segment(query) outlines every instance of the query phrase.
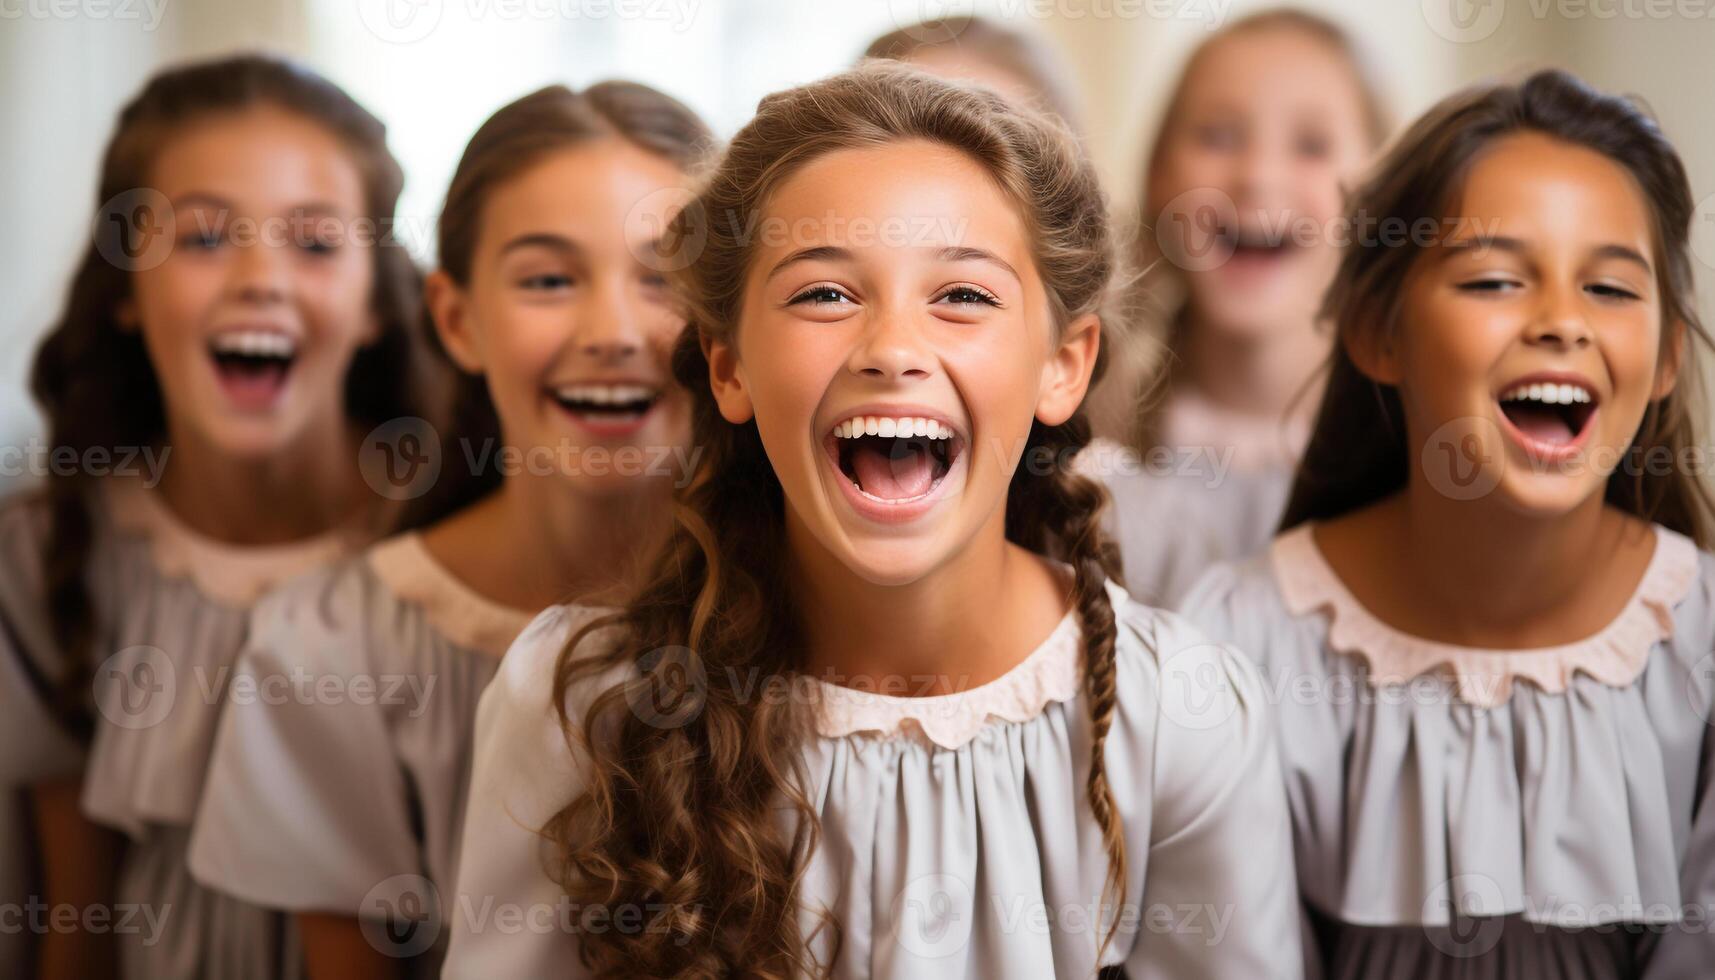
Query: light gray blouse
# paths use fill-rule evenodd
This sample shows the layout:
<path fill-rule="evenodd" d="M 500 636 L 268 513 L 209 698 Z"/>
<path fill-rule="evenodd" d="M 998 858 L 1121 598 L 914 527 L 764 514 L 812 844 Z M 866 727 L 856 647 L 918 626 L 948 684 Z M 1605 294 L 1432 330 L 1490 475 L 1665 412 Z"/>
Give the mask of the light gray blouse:
<path fill-rule="evenodd" d="M 412 967 L 419 976 L 437 975 L 446 942 L 437 897 L 452 894 L 478 699 L 511 642 L 532 614 L 496 605 L 463 585 L 431 557 L 415 532 L 384 542 L 357 558 L 295 581 L 258 603 L 223 717 L 188 856 L 193 875 L 208 887 L 269 908 L 342 914 L 365 919 L 365 930 L 384 929 L 383 912 L 400 911 L 410 926 L 371 934 L 378 948 L 417 956 Z"/>
<path fill-rule="evenodd" d="M 0 549 L 8 572 L 0 586 L 0 781 L 15 800 L 32 784 L 82 775 L 81 809 L 91 820 L 125 833 L 127 842 L 117 875 L 114 922 L 125 977 L 269 978 L 295 975 L 299 968 L 283 922 L 276 914 L 202 888 L 190 876 L 183 857 L 231 665 L 245 636 L 248 606 L 268 587 L 348 552 L 349 542 L 336 534 L 282 546 L 234 547 L 203 537 L 182 523 L 136 481 L 111 477 L 91 499 L 93 538 L 86 579 L 95 613 L 91 672 L 97 709 L 91 742 L 85 747 L 53 725 L 43 703 L 44 687 L 62 670 L 42 596 L 41 545 L 48 526 L 40 498 L 14 499 L 0 511 Z M 2 843 L 9 863 L 26 846 L 17 838 Z"/>
<path fill-rule="evenodd" d="M 1101 895 L 1108 862 L 1098 827 L 1084 802 L 1090 738 L 1076 618 L 1070 612 L 1028 658 L 992 683 L 941 697 L 896 697 L 817 682 L 818 736 L 803 749 L 823 838 L 807 866 L 803 927 L 808 935 L 822 909 L 841 925 L 842 941 L 831 971 L 840 978 L 1088 978 L 1094 971 L 1102 926 L 1089 914 Z M 1103 963 L 1123 965 L 1132 980 L 1299 976 L 1299 940 L 1286 808 L 1257 673 L 1244 659 L 1208 642 L 1180 618 L 1134 603 L 1110 583 L 1116 614 L 1119 703 L 1106 746 L 1107 769 L 1127 844 L 1126 908 Z M 575 930 L 554 925 L 566 899 L 544 870 L 545 845 L 537 830 L 580 791 L 579 765 L 554 716 L 553 666 L 563 644 L 589 611 L 559 606 L 543 614 L 518 639 L 479 706 L 475 765 L 458 880 L 458 902 L 473 914 L 454 916 L 446 976 L 454 978 L 581 976 Z M 604 682 L 597 679 L 569 692 L 573 724 Z M 810 947 L 823 963 L 831 959 L 825 932 Z"/>
<path fill-rule="evenodd" d="M 1478 650 L 1431 642 L 1395 631 L 1362 608 L 1322 557 L 1306 525 L 1278 537 L 1268 553 L 1211 570 L 1186 601 L 1186 615 L 1217 638 L 1248 651 L 1262 664 L 1278 722 L 1303 900 L 1321 941 L 1320 966 L 1335 978 L 1622 978 L 1687 980 L 1715 975 L 1715 737 L 1709 710 L 1715 690 L 1715 560 L 1680 535 L 1659 526 L 1656 553 L 1632 600 L 1608 628 L 1582 642 L 1538 650 Z"/>

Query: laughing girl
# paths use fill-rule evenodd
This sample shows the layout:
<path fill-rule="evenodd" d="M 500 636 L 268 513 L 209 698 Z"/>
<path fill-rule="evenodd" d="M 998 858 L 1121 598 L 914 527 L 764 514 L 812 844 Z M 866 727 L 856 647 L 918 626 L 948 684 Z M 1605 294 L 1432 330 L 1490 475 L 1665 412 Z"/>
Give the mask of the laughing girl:
<path fill-rule="evenodd" d="M 1707 916 L 1715 897 L 1715 735 L 1709 655 L 1715 640 L 1715 561 L 1709 554 L 1709 500 L 1696 472 L 1692 349 L 1707 340 L 1693 313 L 1688 231 L 1694 208 L 1683 167 L 1659 128 L 1630 102 L 1595 92 L 1566 74 L 1547 71 L 1522 83 L 1453 96 L 1406 133 L 1353 205 L 1376 222 L 1376 237 L 1347 251 L 1327 303 L 1341 343 L 1282 533 L 1266 556 L 1209 573 L 1189 601 L 1190 617 L 1259 658 L 1284 700 L 1278 712 L 1303 895 L 1331 978 L 1686 978 L 1705 975 L 1715 958 Z"/>
<path fill-rule="evenodd" d="M 362 435 L 387 419 L 419 415 L 418 278 L 404 251 L 384 239 L 403 180 L 380 122 L 323 78 L 270 58 L 245 57 L 175 69 L 153 78 L 122 113 L 103 160 L 96 237 L 72 281 L 66 309 L 39 349 L 31 376 L 57 454 L 80 462 L 74 470 L 55 469 L 41 495 L 11 501 L 0 519 L 0 782 L 29 791 L 44 903 L 76 907 L 90 931 L 51 929 L 41 937 L 37 968 L 46 976 L 269 977 L 293 972 L 277 914 L 200 887 L 186 869 L 185 852 L 230 668 L 244 640 L 248 607 L 271 585 L 352 551 L 383 531 L 386 501 L 366 487 L 358 466 Z M 155 472 L 126 472 L 103 463 L 143 446 L 162 466 Z"/>
<path fill-rule="evenodd" d="M 713 142 L 705 126 L 683 105 L 642 85 L 609 81 L 579 93 L 552 86 L 499 109 L 474 135 L 453 178 L 440 225 L 440 267 L 428 280 L 429 303 L 444 347 L 470 375 L 463 418 L 498 418 L 498 442 L 528 460 L 559 459 L 475 482 L 478 498 L 425 528 L 384 542 L 353 562 L 295 583 L 259 605 L 238 673 L 248 682 L 298 675 L 374 685 L 376 698 L 286 699 L 228 705 L 189 859 L 199 879 L 230 894 L 295 913 L 311 978 L 438 975 L 446 930 L 435 897 L 452 894 L 477 701 L 511 642 L 537 612 L 566 597 L 606 587 L 664 531 L 674 472 L 650 463 L 688 440 L 688 399 L 668 380 L 667 354 L 685 324 L 669 301 L 653 247 L 675 193 Z M 475 444 L 497 433 L 475 425 L 443 459 L 446 470 L 493 456 Z"/>
<path fill-rule="evenodd" d="M 693 321 L 674 353 L 675 376 L 693 392 L 693 442 L 707 450 L 678 503 L 671 541 L 652 558 L 649 581 L 614 612 L 561 606 L 540 616 L 511 649 L 483 702 L 456 901 L 494 914 L 455 920 L 447 976 L 1082 977 L 1115 966 L 1134 978 L 1296 975 L 1298 939 L 1283 796 L 1256 673 L 1174 617 L 1133 603 L 1114 582 L 1113 551 L 1098 530 L 1102 491 L 1067 465 L 1090 431 L 1078 408 L 1099 362 L 1100 320 L 1112 264 L 1103 196 L 1066 130 L 991 93 L 880 63 L 765 99 L 699 197 L 677 216 L 668 238 L 695 260 L 677 275 Z"/>

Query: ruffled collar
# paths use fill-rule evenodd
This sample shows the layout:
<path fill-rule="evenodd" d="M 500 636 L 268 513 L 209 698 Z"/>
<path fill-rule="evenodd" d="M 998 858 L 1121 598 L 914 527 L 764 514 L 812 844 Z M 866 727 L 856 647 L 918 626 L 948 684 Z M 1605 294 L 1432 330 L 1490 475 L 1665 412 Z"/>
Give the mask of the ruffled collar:
<path fill-rule="evenodd" d="M 1359 656 L 1367 663 L 1370 682 L 1376 685 L 1401 684 L 1437 670 L 1451 674 L 1460 700 L 1481 707 L 1495 707 L 1509 700 L 1515 679 L 1527 681 L 1546 692 L 1565 692 L 1574 674 L 1581 672 L 1611 687 L 1629 687 L 1642 672 L 1655 645 L 1673 633 L 1673 608 L 1689 594 L 1699 575 L 1697 547 L 1689 538 L 1656 524 L 1657 546 L 1635 593 L 1618 616 L 1596 634 L 1574 643 L 1533 649 L 1503 650 L 1462 647 L 1409 635 L 1382 622 L 1358 601 L 1340 580 L 1315 543 L 1308 523 L 1277 537 L 1270 550 L 1274 573 L 1287 610 L 1296 616 L 1324 610 L 1329 620 L 1329 647 L 1342 653 Z"/>
<path fill-rule="evenodd" d="M 128 478 L 114 478 L 104 481 L 103 494 L 107 514 L 117 530 L 146 539 L 153 565 L 165 577 L 188 579 L 206 597 L 231 606 L 248 606 L 280 582 L 334 561 L 358 546 L 354 537 L 336 530 L 302 540 L 273 545 L 236 545 L 214 539 L 188 526 L 165 506 L 155 492 Z"/>
<path fill-rule="evenodd" d="M 1070 700 L 1080 692 L 1082 678 L 1081 633 L 1075 607 L 1066 613 L 1044 641 L 1030 655 L 996 679 L 961 692 L 927 697 L 896 696 L 861 690 L 814 679 L 819 702 L 818 731 L 823 737 L 838 738 L 860 733 L 884 735 L 908 734 L 947 749 L 958 749 L 976 737 L 991 721 L 1022 723 L 1037 717 L 1049 704 Z M 1110 581 L 1105 584 L 1117 617 L 1130 598 L 1116 583 Z"/>
<path fill-rule="evenodd" d="M 1181 387 L 1171 394 L 1164 410 L 1161 439 L 1162 445 L 1174 448 L 1207 447 L 1217 452 L 1232 451 L 1231 466 L 1234 471 L 1250 473 L 1294 468 L 1304 452 L 1310 436 L 1310 419 L 1301 415 L 1285 418 L 1261 418 L 1220 407 L 1194 391 Z"/>
<path fill-rule="evenodd" d="M 430 554 L 418 532 L 408 532 L 377 545 L 366 555 L 370 566 L 382 583 L 400 599 L 419 607 L 432 627 L 457 645 L 500 658 L 537 614 L 497 603 L 475 592 Z"/>

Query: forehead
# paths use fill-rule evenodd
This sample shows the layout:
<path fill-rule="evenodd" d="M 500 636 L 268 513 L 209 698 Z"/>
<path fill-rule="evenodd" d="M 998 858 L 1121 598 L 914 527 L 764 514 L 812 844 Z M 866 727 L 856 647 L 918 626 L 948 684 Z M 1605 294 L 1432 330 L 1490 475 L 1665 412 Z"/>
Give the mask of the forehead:
<path fill-rule="evenodd" d="M 363 178 L 357 159 L 340 137 L 321 124 L 299 114 L 267 105 L 209 116 L 173 130 L 163 142 L 150 167 L 150 183 L 170 199 L 192 192 L 205 193 L 258 209 L 282 208 L 313 201 L 358 211 L 363 201 Z"/>
<path fill-rule="evenodd" d="M 1305 30 L 1287 27 L 1271 27 L 1239 32 L 1213 41 L 1196 55 L 1186 78 L 1181 108 L 1196 111 L 1223 111 L 1256 115 L 1314 111 L 1324 115 L 1338 113 L 1340 117 L 1361 124 L 1364 114 L 1362 85 L 1349 58 L 1338 46 Z"/>
<path fill-rule="evenodd" d="M 777 187 L 764 205 L 759 250 L 781 252 L 819 245 L 834 245 L 859 251 L 876 246 L 892 248 L 965 246 L 980 247 L 1013 258 L 1030 255 L 1026 230 L 1019 207 L 984 166 L 961 150 L 924 140 L 903 140 L 877 146 L 830 151 L 805 164 Z"/>
<path fill-rule="evenodd" d="M 1649 204 L 1639 183 L 1624 165 L 1596 151 L 1539 133 L 1521 133 L 1498 139 L 1475 157 L 1457 196 L 1457 215 L 1481 221 L 1483 230 L 1551 243 L 1573 245 L 1624 244 L 1650 256 L 1653 236 Z"/>
<path fill-rule="evenodd" d="M 661 191 L 681 186 L 684 177 L 675 164 L 619 138 L 600 137 L 555 150 L 497 185 L 483 205 L 481 238 L 492 244 L 526 231 L 560 231 L 584 241 L 621 237 L 653 228 L 657 237 L 674 207 L 682 202 L 682 196 Z"/>

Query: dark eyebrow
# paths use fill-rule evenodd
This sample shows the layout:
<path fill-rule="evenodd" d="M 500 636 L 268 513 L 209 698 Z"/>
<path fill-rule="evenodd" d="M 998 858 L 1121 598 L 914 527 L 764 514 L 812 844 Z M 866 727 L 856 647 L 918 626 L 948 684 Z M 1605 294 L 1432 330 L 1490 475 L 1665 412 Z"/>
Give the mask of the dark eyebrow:
<path fill-rule="evenodd" d="M 540 247 L 559 252 L 576 254 L 582 251 L 577 244 L 564 236 L 548 233 L 530 233 L 515 237 L 504 244 L 498 254 L 503 255 L 517 249 L 529 247 Z"/>
<path fill-rule="evenodd" d="M 772 278 L 787 267 L 798 262 L 829 260 L 827 261 L 846 260 L 850 258 L 849 250 L 836 246 L 825 245 L 800 249 L 789 254 L 773 266 L 764 281 Z"/>
<path fill-rule="evenodd" d="M 1021 277 L 1011 265 L 992 252 L 979 248 L 967 246 L 949 246 L 941 250 L 938 254 L 943 261 L 981 261 L 995 265 L 1007 272 L 1016 280 L 1022 282 Z"/>
<path fill-rule="evenodd" d="M 1525 241 L 1505 236 L 1494 236 L 1447 243 L 1450 256 L 1489 249 L 1518 254 L 1528 251 Z M 1597 247 L 1593 253 L 1595 257 L 1614 259 L 1635 263 L 1647 273 L 1653 274 L 1653 268 L 1646 257 L 1631 247 L 1616 243 L 1608 243 Z"/>

